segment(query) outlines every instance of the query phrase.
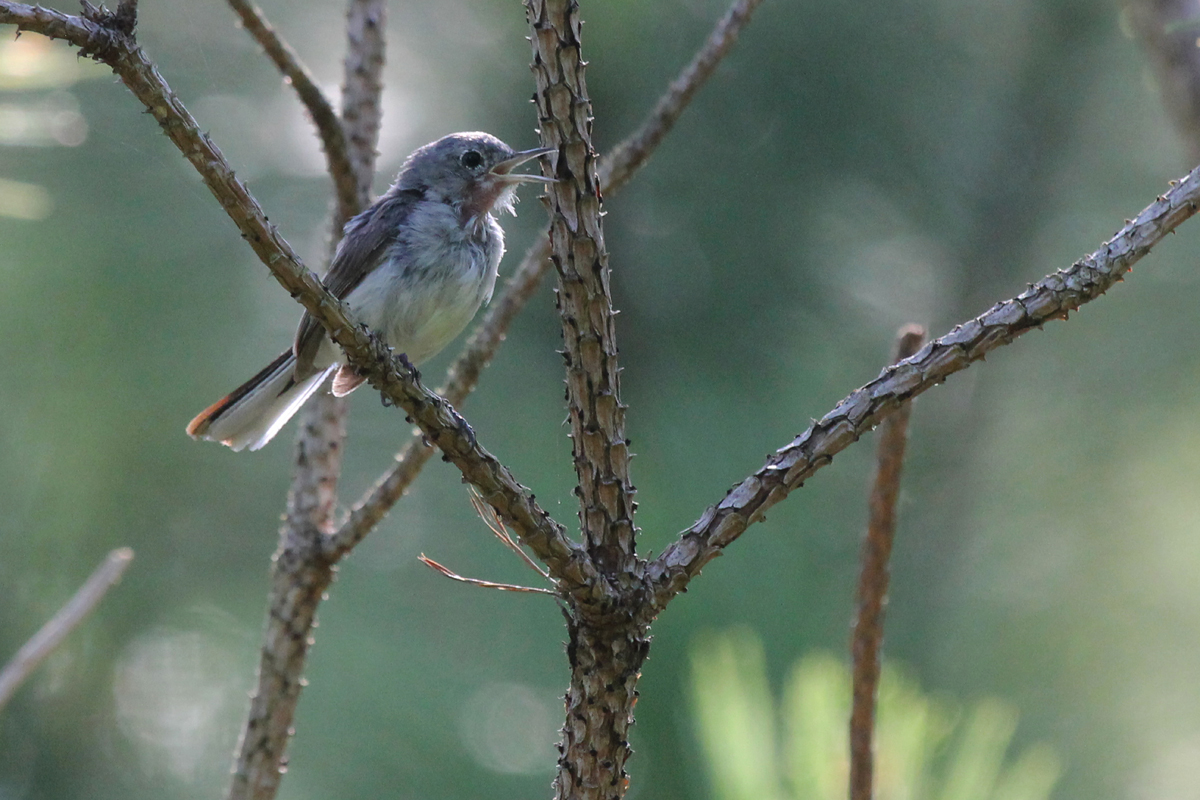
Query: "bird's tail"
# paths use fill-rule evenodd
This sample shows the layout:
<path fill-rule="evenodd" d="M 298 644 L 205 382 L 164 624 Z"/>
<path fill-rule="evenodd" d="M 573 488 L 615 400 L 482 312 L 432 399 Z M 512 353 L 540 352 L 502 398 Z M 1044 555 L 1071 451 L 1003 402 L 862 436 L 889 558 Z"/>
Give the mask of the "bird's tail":
<path fill-rule="evenodd" d="M 311 395 L 317 391 L 331 373 L 337 369 L 336 364 L 299 381 L 294 380 L 295 357 L 289 349 L 248 381 L 195 417 L 187 427 L 187 433 L 193 438 L 221 442 L 237 452 L 247 447 L 251 450 L 258 450 L 270 441 Z"/>

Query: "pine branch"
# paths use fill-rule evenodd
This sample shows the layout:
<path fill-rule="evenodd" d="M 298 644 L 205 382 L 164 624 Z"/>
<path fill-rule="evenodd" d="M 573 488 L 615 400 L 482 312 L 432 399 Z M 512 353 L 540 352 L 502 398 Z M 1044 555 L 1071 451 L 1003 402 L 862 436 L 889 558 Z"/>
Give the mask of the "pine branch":
<path fill-rule="evenodd" d="M 526 0 L 527 17 L 532 30 L 533 68 L 537 89 L 535 96 L 543 145 L 557 149 L 553 170 L 560 182 L 548 188 L 551 257 L 559 276 L 557 304 L 563 328 L 569 427 L 578 482 L 579 516 L 585 547 L 602 572 L 613 576 L 631 568 L 635 562 L 634 488 L 629 477 L 629 454 L 620 389 L 614 319 L 603 233 L 596 153 L 591 142 L 591 103 L 587 93 L 584 62 L 581 49 L 578 4 L 569 0 Z"/>

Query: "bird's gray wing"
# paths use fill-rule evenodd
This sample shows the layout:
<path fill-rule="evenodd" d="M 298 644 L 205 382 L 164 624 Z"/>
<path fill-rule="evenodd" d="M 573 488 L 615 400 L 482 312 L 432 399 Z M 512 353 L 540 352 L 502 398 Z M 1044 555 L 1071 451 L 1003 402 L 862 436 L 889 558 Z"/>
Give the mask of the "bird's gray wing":
<path fill-rule="evenodd" d="M 386 251 L 395 241 L 408 215 L 425 194 L 420 188 L 401 191 L 391 191 L 366 210 L 348 221 L 329 270 L 322 283 L 338 300 L 344 300 L 382 261 Z M 306 312 L 298 327 L 293 347 L 296 358 L 295 375 L 298 380 L 312 374 L 315 370 L 313 364 L 325 333 L 323 326 Z"/>

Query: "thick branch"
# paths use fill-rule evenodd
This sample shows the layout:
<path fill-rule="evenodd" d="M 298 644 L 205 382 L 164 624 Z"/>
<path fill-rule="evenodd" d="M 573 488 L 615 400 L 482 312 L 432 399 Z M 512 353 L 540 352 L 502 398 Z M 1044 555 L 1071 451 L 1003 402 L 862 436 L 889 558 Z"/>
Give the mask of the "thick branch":
<path fill-rule="evenodd" d="M 218 148 L 210 141 L 139 48 L 120 34 L 78 17 L 51 10 L 0 0 L 0 22 L 70 41 L 91 56 L 108 64 L 146 107 L 195 168 L 276 279 L 319 321 L 345 352 L 349 363 L 391 402 L 404 408 L 414 421 L 523 540 L 549 566 L 552 574 L 570 586 L 596 584 L 588 557 L 566 537 L 562 527 L 537 505 L 531 493 L 517 482 L 503 465 L 476 442 L 472 429 L 456 411 L 422 385 L 415 368 L 393 354 L 380 339 L 353 322 L 342 305 L 301 262 L 297 255 L 266 219 L 258 203 L 235 176 Z"/>
<path fill-rule="evenodd" d="M 307 68 L 293 49 L 273 28 L 257 6 L 247 0 L 227 0 L 238 15 L 244 28 L 260 45 L 294 90 L 312 119 L 326 155 L 328 170 L 333 180 L 339 218 L 346 220 L 364 206 L 359 197 L 358 184 L 348 151 L 346 134 L 341 120 Z"/>
<path fill-rule="evenodd" d="M 629 452 L 619 386 L 619 372 L 607 258 L 601 222 L 601 202 L 596 170 L 596 155 L 591 140 L 591 104 L 587 93 L 579 34 L 578 5 L 572 0 L 527 0 L 526 8 L 533 35 L 533 70 L 537 84 L 536 100 L 543 144 L 558 149 L 555 170 L 560 181 L 549 190 L 551 257 L 560 278 L 557 301 L 563 327 L 568 413 L 580 502 L 580 521 L 585 544 L 602 571 L 612 575 L 628 571 L 635 563 L 634 489 L 629 477 Z"/>
<path fill-rule="evenodd" d="M 853 701 L 849 730 L 850 754 L 849 800 L 871 800 L 873 793 L 873 737 L 875 718 L 875 705 L 880 674 L 880 656 L 883 634 L 883 618 L 889 579 L 888 567 L 896 525 L 895 513 L 907 440 L 907 430 L 911 404 L 907 403 L 879 426 L 875 475 L 869 500 L 869 523 L 863 546 L 858 596 L 858 613 L 852 636 Z M 925 331 L 917 325 L 900 330 L 892 362 L 898 362 L 915 354 L 925 340 Z"/>
<path fill-rule="evenodd" d="M 661 610 L 701 569 L 752 524 L 849 445 L 912 398 L 985 357 L 987 353 L 1054 319 L 1067 319 L 1068 312 L 1102 295 L 1160 240 L 1195 213 L 1200 196 L 1200 168 L 1196 169 L 1122 228 L 1107 244 L 1069 268 L 1045 277 L 1017 297 L 1001 303 L 922 348 L 918 354 L 884 370 L 877 379 L 854 392 L 792 442 L 778 450 L 763 467 L 733 487 L 719 503 L 708 510 L 653 562 L 647 574 L 656 582 L 656 609 Z"/>
<path fill-rule="evenodd" d="M 109 553 L 107 557 L 75 594 L 29 641 L 24 644 L 0 673 L 0 709 L 3 709 L 17 689 L 28 677 L 65 639 L 79 624 L 91 614 L 108 591 L 118 583 L 133 558 L 133 551 L 128 548 L 120 548 Z"/>
<path fill-rule="evenodd" d="M 719 22 L 700 51 L 671 84 L 646 120 L 599 162 L 600 182 L 609 198 L 621 189 L 656 149 L 699 89 L 713 73 L 720 60 L 726 55 L 761 0 L 737 0 Z M 551 264 L 549 240 L 544 239 L 530 249 L 448 371 L 446 383 L 438 391 L 452 406 L 459 407 L 477 385 L 480 375 L 503 341 L 509 325 L 533 294 Z M 397 456 L 394 464 L 354 506 L 349 517 L 329 542 L 331 559 L 336 560 L 348 553 L 387 513 L 409 487 L 434 451 L 419 434 L 414 436 Z"/>

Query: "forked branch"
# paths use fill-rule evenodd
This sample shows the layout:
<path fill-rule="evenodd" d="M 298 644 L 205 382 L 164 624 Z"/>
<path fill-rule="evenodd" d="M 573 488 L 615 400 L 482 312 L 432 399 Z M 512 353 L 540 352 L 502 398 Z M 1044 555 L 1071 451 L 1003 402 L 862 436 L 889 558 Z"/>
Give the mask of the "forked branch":
<path fill-rule="evenodd" d="M 599 176 L 606 198 L 611 200 L 650 157 L 734 43 L 762 0 L 737 0 L 718 23 L 694 59 L 678 75 L 641 125 L 599 161 Z M 538 287 L 551 264 L 549 239 L 543 239 L 531 247 L 490 307 L 446 375 L 446 382 L 436 391 L 455 407 L 459 407 L 475 388 L 482 373 L 502 343 L 509 326 Z M 329 558 L 339 560 L 373 529 L 410 486 L 434 451 L 421 433 L 412 437 L 395 459 L 395 463 L 355 505 L 345 523 L 327 540 Z"/>
<path fill-rule="evenodd" d="M 346 354 L 349 363 L 392 403 L 403 408 L 432 441 L 550 569 L 553 575 L 570 586 L 600 586 L 587 554 L 567 538 L 563 529 L 535 501 L 531 493 L 493 456 L 479 445 L 470 426 L 450 405 L 420 384 L 418 372 L 405 360 L 395 356 L 379 338 L 355 322 L 340 303 L 302 263 L 294 251 L 267 220 L 260 206 L 233 172 L 220 150 L 211 142 L 138 46 L 128 36 L 89 20 L 48 9 L 0 0 L 0 21 L 73 43 L 86 55 L 108 64 L 147 109 L 198 172 L 250 245 L 281 285 L 317 319 Z"/>

